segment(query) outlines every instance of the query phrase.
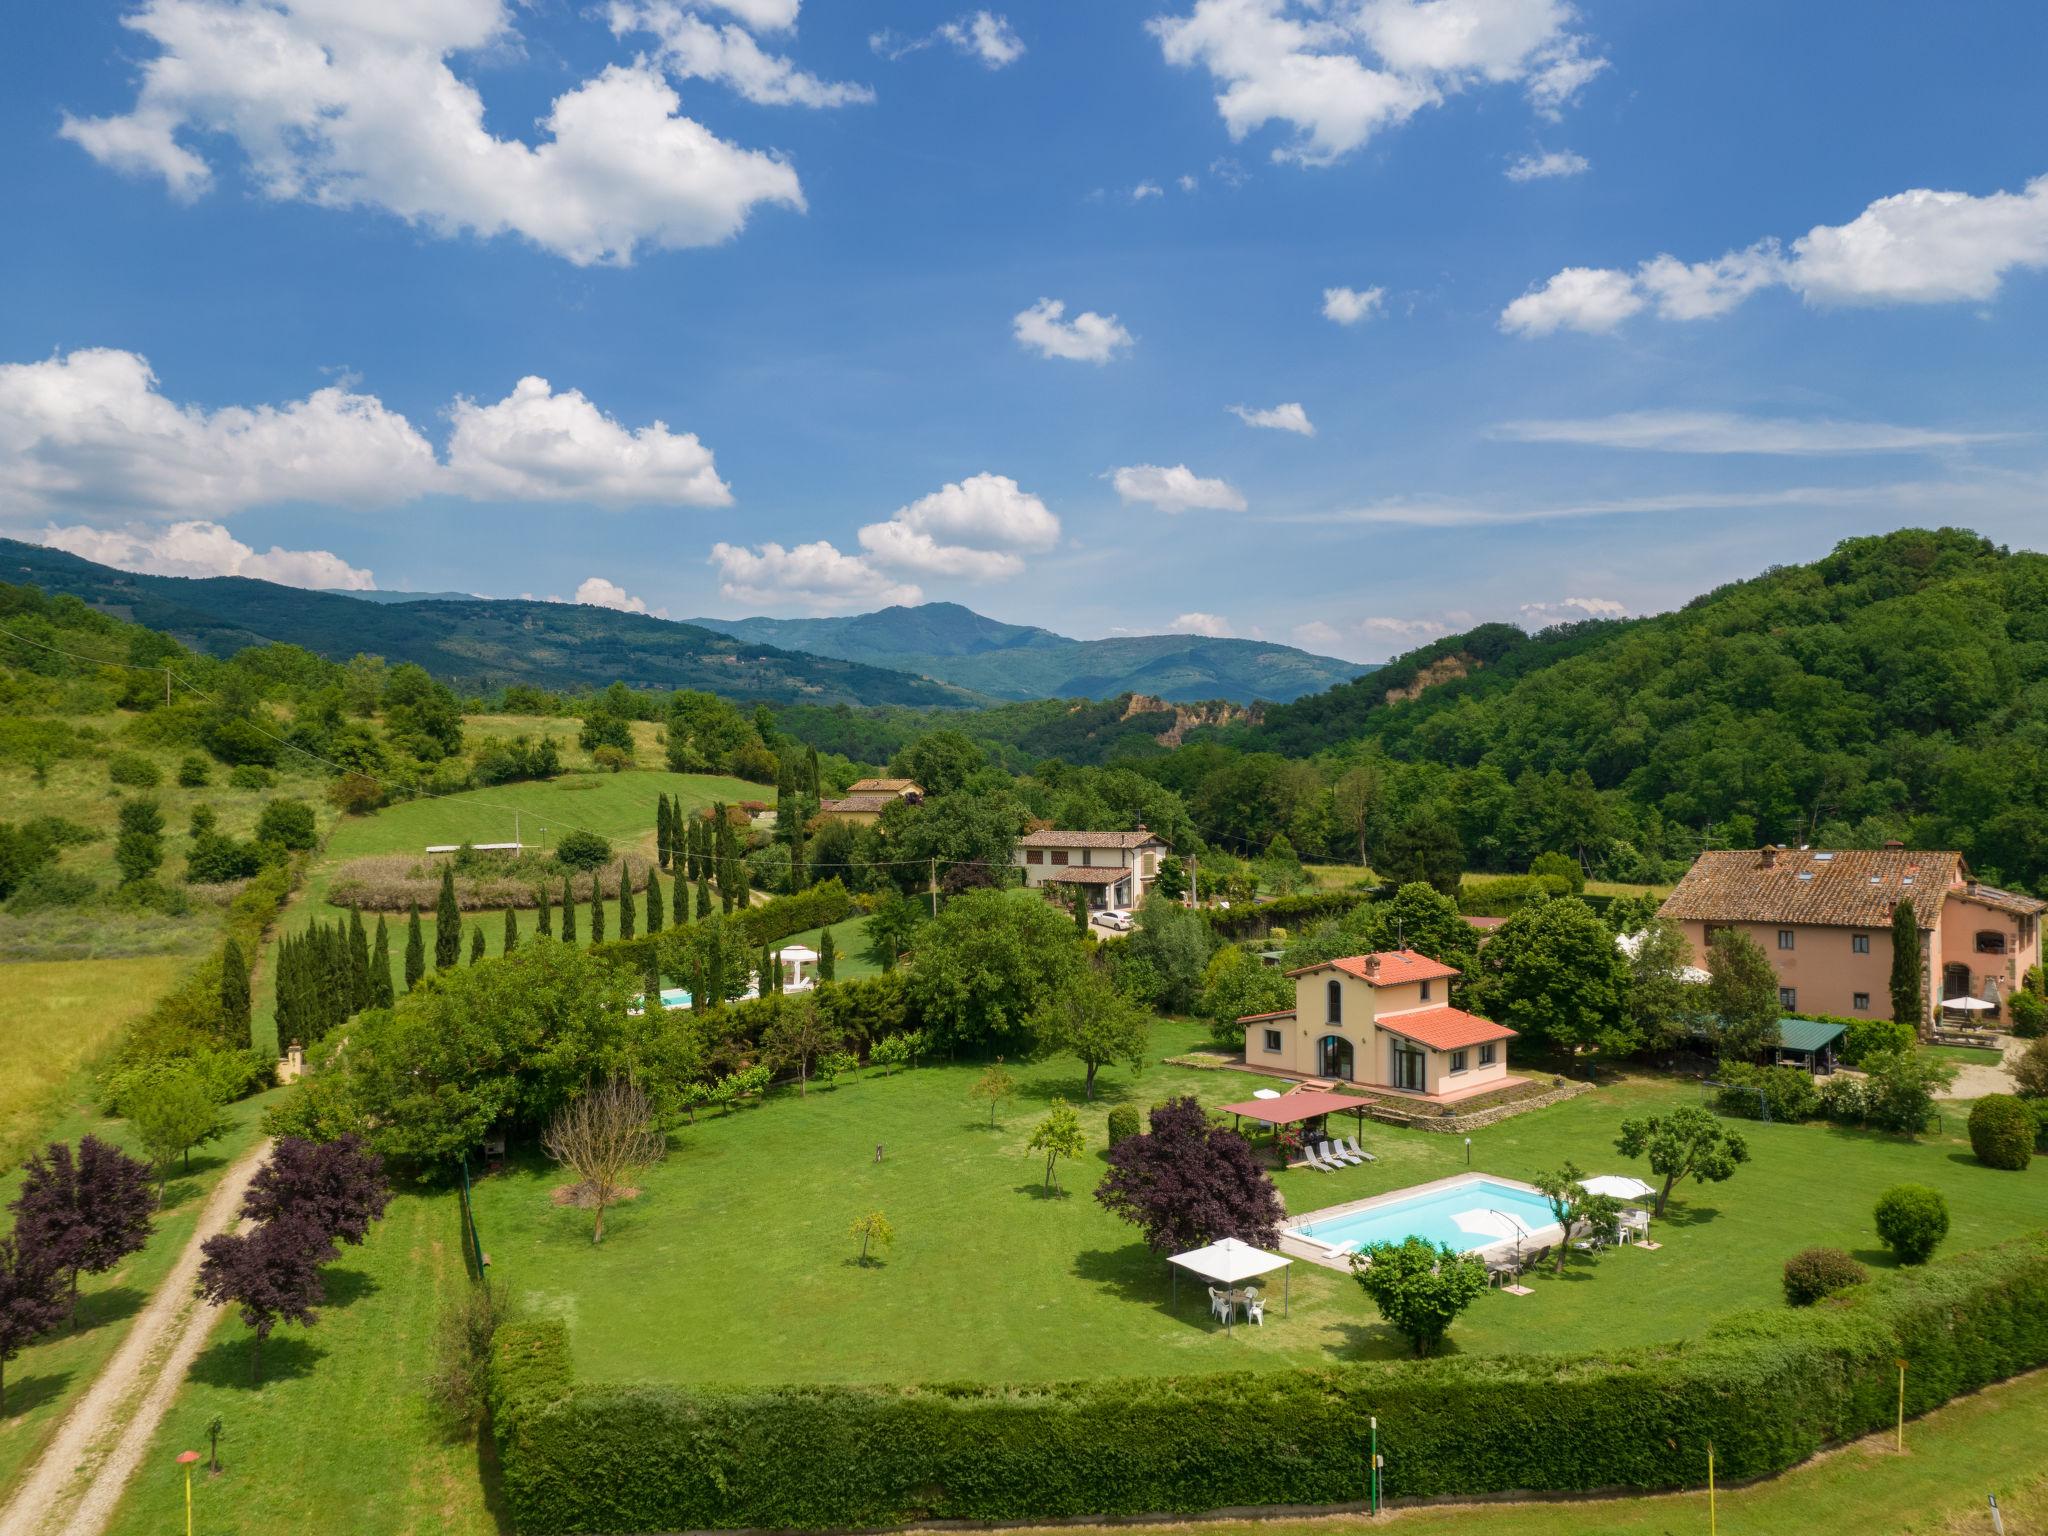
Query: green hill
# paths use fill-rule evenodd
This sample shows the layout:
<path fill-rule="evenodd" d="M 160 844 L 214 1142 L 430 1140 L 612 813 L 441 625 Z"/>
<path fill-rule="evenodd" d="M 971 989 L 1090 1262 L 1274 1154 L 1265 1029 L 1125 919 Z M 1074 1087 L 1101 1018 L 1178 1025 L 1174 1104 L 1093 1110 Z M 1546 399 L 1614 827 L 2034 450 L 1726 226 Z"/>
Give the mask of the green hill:
<path fill-rule="evenodd" d="M 1370 671 L 1369 667 L 1266 642 L 1175 634 L 1080 641 L 1036 627 L 1003 623 L 956 604 L 934 603 L 837 618 L 803 619 L 695 619 L 692 624 L 747 639 L 934 677 L 997 699 L 1016 701 L 1053 698 L 1113 699 L 1124 694 L 1148 695 L 1168 702 L 1292 700 Z"/>
<path fill-rule="evenodd" d="M 358 595 L 313 591 L 238 577 L 178 578 L 123 572 L 42 546 L 0 539 L 0 580 L 31 584 L 53 594 L 71 594 L 103 611 L 169 634 L 198 650 L 221 656 L 267 642 L 291 643 L 336 661 L 364 652 L 418 665 L 460 690 L 478 692 L 519 683 L 560 690 L 601 689 L 616 680 L 646 690 L 697 688 L 733 698 L 786 702 L 960 706 L 977 702 L 957 687 L 847 659 L 798 653 L 685 624 L 589 606 L 526 601 L 426 599 L 392 603 L 364 602 Z"/>
<path fill-rule="evenodd" d="M 1393 818 L 1454 828 L 1473 867 L 1518 868 L 1543 848 L 1581 852 L 1598 868 L 1618 839 L 1641 853 L 1682 861 L 1694 848 L 1777 842 L 1869 847 L 1895 837 L 1915 846 L 1960 848 L 1981 876 L 2048 890 L 2048 555 L 2011 551 L 1961 529 L 1852 538 L 1812 565 L 1779 568 L 1706 594 L 1676 612 L 1633 621 L 1582 624 L 1530 636 L 1488 625 L 1400 658 L 1365 680 L 1268 711 L 1263 723 L 1201 738 L 1295 758 L 1321 756 L 1332 774 L 1371 751 L 1388 765 Z"/>

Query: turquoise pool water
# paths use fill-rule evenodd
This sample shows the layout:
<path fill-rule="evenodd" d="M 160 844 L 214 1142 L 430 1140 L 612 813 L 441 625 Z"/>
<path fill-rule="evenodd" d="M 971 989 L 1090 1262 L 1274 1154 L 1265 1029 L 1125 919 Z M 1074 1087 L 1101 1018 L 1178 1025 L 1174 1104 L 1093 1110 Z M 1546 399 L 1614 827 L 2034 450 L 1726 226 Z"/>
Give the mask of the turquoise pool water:
<path fill-rule="evenodd" d="M 1415 1235 L 1464 1253 L 1515 1237 L 1517 1223 L 1525 1236 L 1557 1225 L 1548 1203 L 1540 1194 L 1499 1181 L 1481 1177 L 1449 1187 L 1433 1190 L 1290 1229 L 1347 1254 L 1372 1243 L 1396 1243 Z"/>
<path fill-rule="evenodd" d="M 663 1010 L 688 1009 L 691 1005 L 691 995 L 686 988 L 663 988 L 660 994 Z M 634 996 L 633 1003 L 635 1011 L 644 1005 L 645 993 Z"/>

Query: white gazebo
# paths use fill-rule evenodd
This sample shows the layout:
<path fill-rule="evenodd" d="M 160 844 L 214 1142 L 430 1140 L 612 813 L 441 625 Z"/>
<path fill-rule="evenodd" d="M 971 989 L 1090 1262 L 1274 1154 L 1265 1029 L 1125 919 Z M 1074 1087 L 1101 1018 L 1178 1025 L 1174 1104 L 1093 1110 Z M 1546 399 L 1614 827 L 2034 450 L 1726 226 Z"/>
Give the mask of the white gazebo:
<path fill-rule="evenodd" d="M 1276 1270 L 1287 1270 L 1283 1280 L 1283 1315 L 1287 1314 L 1291 1293 L 1291 1259 L 1261 1250 L 1234 1238 L 1224 1238 L 1207 1246 L 1171 1257 L 1168 1262 L 1173 1266 L 1174 1299 L 1177 1304 L 1178 1274 L 1183 1268 L 1210 1284 L 1233 1288 L 1246 1281 Z M 1226 1332 L 1231 1331 L 1234 1315 L 1234 1306 L 1226 1317 Z"/>

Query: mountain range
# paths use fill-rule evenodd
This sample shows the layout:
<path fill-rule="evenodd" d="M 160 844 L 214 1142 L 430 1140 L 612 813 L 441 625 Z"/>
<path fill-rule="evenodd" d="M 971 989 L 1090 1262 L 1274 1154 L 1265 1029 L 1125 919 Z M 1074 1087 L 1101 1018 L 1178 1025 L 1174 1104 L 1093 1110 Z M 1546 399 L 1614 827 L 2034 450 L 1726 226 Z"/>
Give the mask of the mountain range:
<path fill-rule="evenodd" d="M 1130 692 L 1176 703 L 1216 700 L 1285 702 L 1352 680 L 1373 668 L 1263 641 L 1178 634 L 1077 640 L 1037 627 L 999 622 L 954 603 L 936 602 L 845 617 L 801 619 L 691 619 L 690 623 L 748 640 L 920 674 L 1008 702 L 1045 698 L 1113 698 Z"/>

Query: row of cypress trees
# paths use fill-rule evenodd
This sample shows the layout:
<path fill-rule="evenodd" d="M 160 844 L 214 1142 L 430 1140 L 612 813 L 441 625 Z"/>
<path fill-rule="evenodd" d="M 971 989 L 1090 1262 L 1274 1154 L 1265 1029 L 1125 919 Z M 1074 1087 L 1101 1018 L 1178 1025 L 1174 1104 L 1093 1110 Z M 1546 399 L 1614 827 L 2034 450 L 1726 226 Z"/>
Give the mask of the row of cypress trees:
<path fill-rule="evenodd" d="M 285 936 L 276 953 L 276 1022 L 279 1039 L 314 1043 L 358 1011 L 372 1007 L 389 1007 L 393 999 L 386 921 L 379 916 L 373 940 L 366 931 L 359 911 L 351 911 L 347 923 L 314 923 L 301 933 Z"/>
<path fill-rule="evenodd" d="M 680 881 L 696 886 L 701 893 L 707 882 L 716 887 L 721 912 L 729 913 L 746 905 L 751 884 L 740 845 L 724 803 L 713 804 L 708 815 L 689 815 L 679 800 L 662 793 L 658 798 L 656 818 L 657 859 L 660 867 L 674 871 Z M 700 898 L 698 916 L 706 915 Z"/>

